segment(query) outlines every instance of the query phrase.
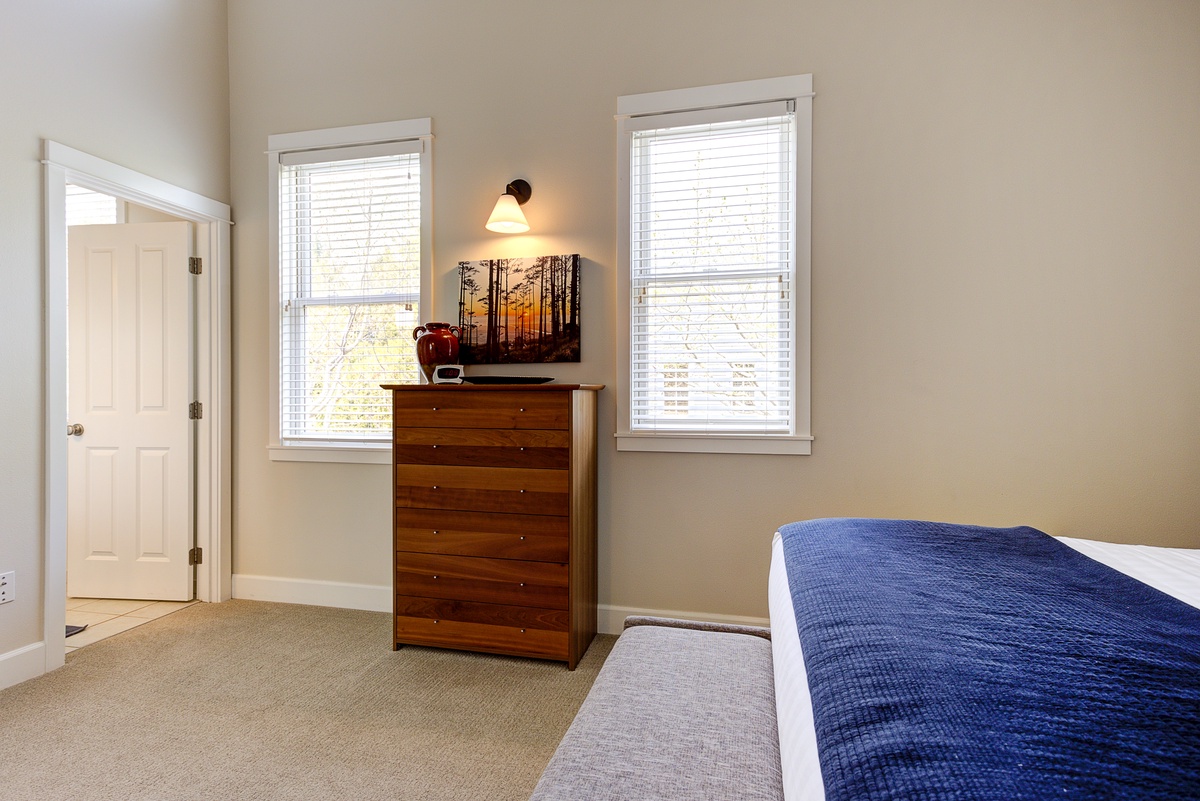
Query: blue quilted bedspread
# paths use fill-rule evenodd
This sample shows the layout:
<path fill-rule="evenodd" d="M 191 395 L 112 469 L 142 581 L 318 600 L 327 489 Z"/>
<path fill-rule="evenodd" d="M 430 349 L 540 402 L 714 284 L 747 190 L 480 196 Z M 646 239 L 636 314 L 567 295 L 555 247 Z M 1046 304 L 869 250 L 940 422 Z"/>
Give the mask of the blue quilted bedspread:
<path fill-rule="evenodd" d="M 781 528 L 788 575 L 813 702 L 820 760 L 828 799 L 1179 799 L 1200 798 L 1200 611 L 1091 559 L 1032 528 L 994 529 L 910 521 L 835 519 L 796 523 Z"/>

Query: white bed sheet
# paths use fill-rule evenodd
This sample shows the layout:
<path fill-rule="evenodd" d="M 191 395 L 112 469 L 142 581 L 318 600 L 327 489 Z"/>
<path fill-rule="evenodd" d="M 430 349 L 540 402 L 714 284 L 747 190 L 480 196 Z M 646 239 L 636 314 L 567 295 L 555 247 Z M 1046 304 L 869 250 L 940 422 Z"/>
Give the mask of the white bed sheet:
<path fill-rule="evenodd" d="M 814 720 L 811 700 L 786 570 L 781 536 L 777 531 L 773 539 L 768 594 L 772 639 L 772 653 L 784 796 L 787 801 L 824 801 L 824 790 L 818 757 Z"/>
<path fill-rule="evenodd" d="M 1057 537 L 1060 541 L 1095 560 L 1107 565 L 1174 597 L 1196 608 L 1200 608 L 1200 550 L 1139 545 L 1109 543 L 1075 538 Z"/>
<path fill-rule="evenodd" d="M 812 706 L 782 550 L 782 540 L 777 531 L 773 539 L 768 595 L 772 635 L 773 662 L 784 796 L 787 801 L 824 801 L 825 797 L 818 756 Z M 1063 543 L 1088 556 L 1200 609 L 1200 550 L 1108 543 L 1059 536 Z"/>

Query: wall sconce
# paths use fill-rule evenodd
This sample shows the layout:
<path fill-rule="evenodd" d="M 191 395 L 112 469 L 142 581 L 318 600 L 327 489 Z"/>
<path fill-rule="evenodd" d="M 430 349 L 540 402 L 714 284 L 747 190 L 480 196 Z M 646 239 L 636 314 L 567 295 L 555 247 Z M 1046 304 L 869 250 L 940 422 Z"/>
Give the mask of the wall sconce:
<path fill-rule="evenodd" d="M 509 183 L 504 194 L 500 196 L 485 226 L 489 230 L 501 233 L 523 233 L 529 231 L 529 226 L 520 207 L 528 201 L 531 195 L 531 187 L 529 183 L 521 179 L 516 179 Z"/>

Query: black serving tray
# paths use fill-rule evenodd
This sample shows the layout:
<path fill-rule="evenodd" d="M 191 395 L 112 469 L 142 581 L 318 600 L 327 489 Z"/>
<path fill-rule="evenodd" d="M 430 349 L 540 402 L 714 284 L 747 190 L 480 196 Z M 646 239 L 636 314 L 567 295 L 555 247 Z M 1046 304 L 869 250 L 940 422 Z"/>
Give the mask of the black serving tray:
<path fill-rule="evenodd" d="M 465 376 L 464 374 L 463 379 L 466 383 L 483 385 L 492 384 L 542 384 L 552 382 L 555 378 L 543 376 L 519 376 L 485 375 Z"/>

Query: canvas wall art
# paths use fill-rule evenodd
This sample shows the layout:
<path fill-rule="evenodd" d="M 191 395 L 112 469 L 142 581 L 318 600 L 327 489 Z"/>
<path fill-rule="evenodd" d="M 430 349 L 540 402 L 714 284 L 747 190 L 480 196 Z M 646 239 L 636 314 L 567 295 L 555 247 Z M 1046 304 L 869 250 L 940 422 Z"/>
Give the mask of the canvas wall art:
<path fill-rule="evenodd" d="M 460 262 L 459 327 L 461 331 L 459 359 L 462 364 L 580 362 L 580 308 L 579 304 L 580 254 L 568 254 L 506 259 L 494 259 Z"/>

